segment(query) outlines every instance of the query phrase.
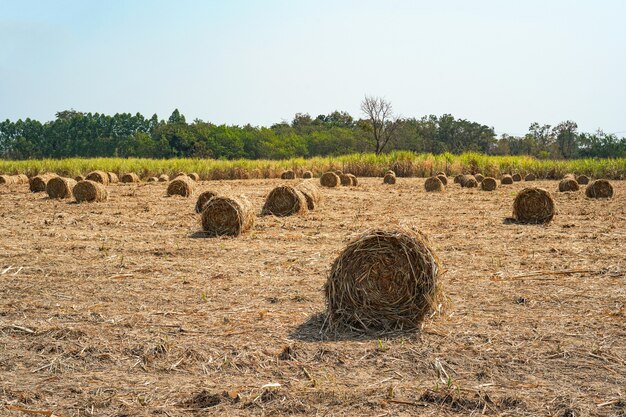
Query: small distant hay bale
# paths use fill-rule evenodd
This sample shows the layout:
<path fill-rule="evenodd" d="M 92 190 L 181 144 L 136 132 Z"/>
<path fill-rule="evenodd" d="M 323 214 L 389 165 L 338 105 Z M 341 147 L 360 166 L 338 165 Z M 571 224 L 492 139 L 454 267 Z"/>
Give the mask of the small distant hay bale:
<path fill-rule="evenodd" d="M 396 182 L 396 176 L 388 173 L 384 176 L 383 181 L 384 184 L 395 184 Z"/>
<path fill-rule="evenodd" d="M 156 177 L 149 177 L 147 180 L 148 183 L 152 183 L 157 182 L 160 180 Z"/>
<path fill-rule="evenodd" d="M 103 184 L 95 181 L 89 180 L 79 181 L 74 187 L 73 190 L 73 194 L 77 202 L 99 202 L 107 200 L 108 196 L 108 192 Z"/>
<path fill-rule="evenodd" d="M 580 185 L 587 185 L 590 181 L 589 177 L 588 177 L 585 175 L 581 175 L 577 177 L 576 180 Z"/>
<path fill-rule="evenodd" d="M 304 181 L 296 186 L 296 189 L 300 191 L 304 196 L 306 200 L 308 209 L 313 210 L 320 204 L 321 198 L 318 187 L 311 181 Z"/>
<path fill-rule="evenodd" d="M 524 179 L 526 181 L 534 181 L 536 180 L 536 176 L 534 174 L 530 173 L 531 174 L 527 174 Z"/>
<path fill-rule="evenodd" d="M 455 176 L 453 182 L 459 184 L 461 184 L 464 179 L 465 175 L 464 174 L 460 174 Z"/>
<path fill-rule="evenodd" d="M 273 215 L 281 217 L 290 216 L 296 214 L 303 214 L 308 210 L 308 206 L 306 198 L 303 193 L 294 187 L 287 185 L 283 185 L 274 188 L 268 195 L 261 212 L 262 215 Z"/>
<path fill-rule="evenodd" d="M 329 188 L 338 187 L 340 184 L 340 177 L 334 172 L 326 172 L 321 176 L 320 180 L 320 184 L 325 187 L 331 187 Z"/>
<path fill-rule="evenodd" d="M 140 182 L 140 178 L 136 173 L 130 172 L 132 173 L 126 173 L 122 176 L 121 181 L 123 183 L 136 183 Z"/>
<path fill-rule="evenodd" d="M 579 190 L 579 186 L 576 180 L 571 178 L 567 178 L 560 181 L 559 184 L 558 188 L 559 192 L 570 192 L 577 191 Z"/>
<path fill-rule="evenodd" d="M 192 180 L 197 182 L 200 181 L 200 175 L 194 172 L 189 174 L 188 173 L 188 177 L 192 179 Z"/>
<path fill-rule="evenodd" d="M 479 174 L 475 174 L 474 176 L 477 182 L 481 183 L 484 179 L 485 178 L 482 174 L 478 173 Z"/>
<path fill-rule="evenodd" d="M 313 177 L 313 173 L 310 171 L 305 171 L 303 174 L 303 178 L 306 179 L 314 178 Z"/>
<path fill-rule="evenodd" d="M 18 183 L 15 177 L 16 176 L 9 175 L 0 175 L 0 184 L 9 185 Z"/>
<path fill-rule="evenodd" d="M 436 177 L 441 181 L 444 186 L 447 186 L 448 181 L 447 176 L 439 174 L 437 174 Z"/>
<path fill-rule="evenodd" d="M 85 180 L 85 177 L 81 175 L 77 175 L 74 179 L 77 183 L 78 182 Z"/>
<path fill-rule="evenodd" d="M 554 201 L 548 192 L 542 188 L 528 187 L 519 192 L 514 201 L 513 206 L 513 217 L 520 223 L 541 224 L 550 222 L 555 214 L 555 206 Z"/>
<path fill-rule="evenodd" d="M 562 179 L 573 179 L 575 180 L 576 178 L 575 174 L 571 173 L 568 173 L 564 175 Z"/>
<path fill-rule="evenodd" d="M 589 198 L 612 198 L 614 194 L 613 188 L 609 181 L 603 179 L 599 179 L 592 182 L 586 187 L 585 195 Z"/>
<path fill-rule="evenodd" d="M 460 185 L 464 188 L 477 188 L 478 186 L 478 182 L 473 175 L 466 175 Z"/>
<path fill-rule="evenodd" d="M 184 172 L 178 172 L 174 177 L 173 179 L 180 177 L 186 176 L 188 175 Z"/>
<path fill-rule="evenodd" d="M 34 177 L 30 179 L 29 184 L 30 191 L 35 193 L 38 192 L 45 192 L 47 185 L 48 181 L 57 176 L 54 174 L 42 174 Z"/>
<path fill-rule="evenodd" d="M 281 175 L 281 179 L 295 179 L 296 177 L 296 175 L 294 171 L 292 170 L 286 170 L 288 171 L 284 171 Z"/>
<path fill-rule="evenodd" d="M 217 193 L 213 191 L 203 191 L 199 196 L 196 203 L 195 208 L 196 213 L 201 213 L 204 207 L 209 200 L 214 197 L 217 196 Z"/>
<path fill-rule="evenodd" d="M 492 177 L 485 177 L 481 182 L 481 189 L 484 191 L 494 191 L 497 187 L 497 181 Z"/>
<path fill-rule="evenodd" d="M 506 174 L 502 176 L 500 181 L 501 183 L 501 185 L 509 185 L 514 183 L 512 176 Z"/>
<path fill-rule="evenodd" d="M 117 174 L 113 172 L 107 172 L 107 175 L 109 179 L 109 183 L 112 184 L 118 183 L 119 182 L 119 178 Z"/>
<path fill-rule="evenodd" d="M 29 184 L 29 178 L 27 175 L 23 174 L 18 174 L 14 176 L 14 177 L 17 184 L 23 184 L 21 185 Z"/>
<path fill-rule="evenodd" d="M 383 176 L 384 177 L 386 175 L 391 175 L 396 176 L 396 175 L 395 171 L 392 170 L 388 170 L 388 172 L 387 170 Z"/>
<path fill-rule="evenodd" d="M 442 176 L 438 175 L 436 176 L 430 177 L 425 180 L 424 187 L 427 192 L 441 192 L 445 191 L 445 186 L 441 179 Z"/>
<path fill-rule="evenodd" d="M 358 179 L 355 175 L 351 174 L 346 174 L 351 178 L 352 182 L 352 186 L 358 186 Z"/>
<path fill-rule="evenodd" d="M 77 181 L 71 178 L 66 178 L 57 176 L 49 180 L 46 187 L 46 191 L 50 199 L 62 199 L 71 198 L 73 195 L 73 190 L 77 183 Z"/>
<path fill-rule="evenodd" d="M 519 182 L 523 179 L 522 178 L 521 174 L 517 173 L 516 173 L 512 175 L 512 178 L 514 182 Z"/>
<path fill-rule="evenodd" d="M 334 171 L 336 175 L 340 176 L 344 174 L 342 170 L 336 170 Z"/>
<path fill-rule="evenodd" d="M 439 176 L 441 175 L 445 177 L 447 177 L 447 174 L 445 172 L 441 171 L 440 171 L 436 173 L 435 176 Z"/>
<path fill-rule="evenodd" d="M 185 175 L 183 176 L 179 176 L 172 180 L 169 184 L 167 190 L 167 196 L 179 195 L 185 197 L 189 197 L 193 194 L 194 188 L 194 181 L 190 178 Z"/>
<path fill-rule="evenodd" d="M 342 186 L 353 186 L 352 179 L 349 174 L 342 174 L 338 177 L 340 177 L 340 182 Z"/>
<path fill-rule="evenodd" d="M 393 331 L 418 329 L 425 316 L 436 306 L 440 264 L 426 237 L 418 232 L 402 230 L 397 231 L 374 230 L 366 233 L 350 243 L 346 247 L 333 263 L 330 274 L 324 289 L 327 307 L 327 320 L 324 325 L 324 331 L 335 331 L 345 329 L 356 329 L 366 331 Z"/>
<path fill-rule="evenodd" d="M 109 177 L 107 173 L 103 171 L 96 170 L 91 172 L 87 174 L 86 179 L 87 180 L 96 182 L 100 183 L 104 185 L 108 185 L 109 183 Z"/>
<path fill-rule="evenodd" d="M 169 182 L 170 178 L 169 179 L 169 175 L 165 174 L 161 174 L 160 176 L 159 174 L 158 181 L 161 182 Z"/>
<path fill-rule="evenodd" d="M 255 216 L 250 202 L 243 196 L 235 197 L 215 196 L 206 203 L 202 212 L 202 226 L 204 231 L 211 236 L 238 236 L 252 227 L 254 223 Z"/>

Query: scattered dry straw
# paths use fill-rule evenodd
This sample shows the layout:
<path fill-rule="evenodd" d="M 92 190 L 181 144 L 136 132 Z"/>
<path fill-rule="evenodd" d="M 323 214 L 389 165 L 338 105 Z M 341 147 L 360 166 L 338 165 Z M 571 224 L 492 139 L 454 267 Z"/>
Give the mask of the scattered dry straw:
<path fill-rule="evenodd" d="M 587 197 L 592 198 L 612 198 L 614 193 L 613 188 L 609 181 L 603 179 L 599 179 L 592 182 L 588 185 L 585 192 Z"/>
<path fill-rule="evenodd" d="M 513 208 L 513 217 L 520 223 L 529 223 L 534 224 L 547 223 L 551 221 L 555 213 L 555 206 L 554 201 L 550 195 L 545 189 L 531 187 L 526 188 L 519 192 L 514 201 Z"/>
<path fill-rule="evenodd" d="M 303 193 L 294 187 L 287 185 L 279 186 L 270 191 L 261 212 L 262 215 L 273 215 L 281 217 L 297 214 L 302 214 L 306 212 L 308 207 L 306 198 Z"/>
<path fill-rule="evenodd" d="M 215 196 L 208 201 L 202 212 L 202 226 L 204 231 L 210 236 L 221 236 L 225 235 L 232 236 L 237 236 L 251 228 L 253 226 L 255 216 L 251 204 L 245 196 L 233 197 Z"/>
<path fill-rule="evenodd" d="M 65 178 L 57 176 L 49 180 L 46 187 L 46 191 L 49 197 L 53 199 L 60 199 L 71 198 L 73 195 L 73 189 L 76 185 L 77 181 L 71 178 Z"/>
<path fill-rule="evenodd" d="M 179 195 L 185 197 L 189 197 L 193 194 L 194 186 L 194 181 L 190 178 L 186 175 L 182 176 L 179 176 L 170 182 L 167 189 L 167 196 Z"/>
<path fill-rule="evenodd" d="M 103 184 L 90 180 L 83 180 L 85 181 L 78 182 L 73 189 L 73 193 L 75 198 L 77 202 L 98 202 L 107 200 L 108 196 L 108 192 Z"/>

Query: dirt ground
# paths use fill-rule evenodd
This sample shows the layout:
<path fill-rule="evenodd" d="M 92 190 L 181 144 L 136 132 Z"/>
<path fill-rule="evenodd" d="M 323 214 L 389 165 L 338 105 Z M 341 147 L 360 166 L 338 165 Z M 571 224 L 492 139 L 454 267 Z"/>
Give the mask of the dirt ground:
<path fill-rule="evenodd" d="M 364 178 L 356 188 L 322 189 L 324 201 L 318 210 L 296 218 L 257 217 L 253 230 L 238 238 L 197 238 L 201 220 L 194 212 L 195 198 L 165 197 L 166 184 L 112 185 L 108 202 L 78 205 L 27 192 L 27 186 L 0 187 L 0 416 L 33 416 L 20 410 L 51 411 L 57 416 L 198 416 L 203 415 L 404 416 L 481 415 L 538 416 L 625 416 L 626 408 L 626 182 L 612 181 L 617 195 L 610 201 L 586 200 L 583 191 L 557 194 L 557 181 L 539 181 L 533 184 L 551 190 L 559 213 L 549 226 L 507 224 L 515 194 L 529 183 L 516 183 L 489 193 L 450 184 L 445 193 L 424 193 L 422 178 L 399 178 L 395 185 L 383 185 L 380 178 Z M 349 240 L 369 228 L 398 226 L 415 226 L 427 234 L 446 271 L 442 279 L 447 301 L 441 310 L 425 321 L 421 332 L 388 337 L 341 335 L 328 339 L 319 335 L 324 305 L 322 289 L 333 260 Z M 247 195 L 260 212 L 266 193 L 284 181 L 276 180 L 200 182 L 194 196 L 205 190 Z"/>

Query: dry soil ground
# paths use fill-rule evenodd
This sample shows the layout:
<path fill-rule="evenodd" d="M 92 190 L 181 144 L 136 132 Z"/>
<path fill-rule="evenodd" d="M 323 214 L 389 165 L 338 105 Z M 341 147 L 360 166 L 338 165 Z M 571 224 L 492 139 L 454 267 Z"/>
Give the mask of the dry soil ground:
<path fill-rule="evenodd" d="M 195 199 L 165 197 L 165 184 L 112 185 L 108 202 L 78 205 L 27 192 L 27 185 L 0 188 L 0 416 L 27 416 L 22 410 L 49 410 L 60 416 L 315 415 L 334 416 L 470 415 L 474 414 L 524 416 L 626 415 L 626 182 L 613 181 L 617 197 L 608 201 L 587 200 L 583 192 L 557 193 L 555 180 L 534 183 L 553 192 L 559 213 L 548 227 L 506 224 L 515 194 L 528 183 L 516 183 L 489 193 L 452 184 L 444 194 L 424 193 L 422 179 L 399 179 L 396 185 L 383 185 L 380 178 L 362 179 L 358 188 L 323 189 L 324 201 L 318 210 L 296 218 L 258 217 L 253 230 L 238 238 L 198 238 L 199 218 L 193 211 Z M 425 322 L 421 332 L 390 337 L 339 335 L 329 340 L 318 335 L 324 306 L 322 288 L 333 260 L 348 241 L 367 228 L 415 225 L 427 234 L 447 271 L 443 277 L 447 304 Z M 264 197 L 280 180 L 201 182 L 195 194 L 207 189 L 246 194 L 260 211 Z"/>

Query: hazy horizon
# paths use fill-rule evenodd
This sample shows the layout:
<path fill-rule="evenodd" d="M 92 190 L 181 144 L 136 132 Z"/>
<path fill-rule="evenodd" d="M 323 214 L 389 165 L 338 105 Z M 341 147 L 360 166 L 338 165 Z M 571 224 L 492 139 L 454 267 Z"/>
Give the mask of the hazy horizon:
<path fill-rule="evenodd" d="M 176 107 L 190 121 L 197 118 L 219 124 L 250 124 L 264 126 L 292 119 L 295 113 L 326 114 L 339 109 L 360 118 L 359 103 L 365 94 L 383 96 L 393 103 L 396 113 L 408 118 L 447 113 L 491 126 L 499 133 L 524 134 L 532 122 L 556 124 L 567 119 L 577 121 L 580 131 L 594 131 L 599 128 L 609 133 L 626 131 L 623 115 L 626 107 L 626 28 L 620 20 L 626 15 L 626 2 L 612 1 L 571 3 L 560 0 L 548 3 L 531 1 L 517 6 L 493 1 L 446 1 L 437 3 L 400 1 L 376 2 L 370 1 L 314 2 L 260 1 L 204 2 L 187 0 L 174 3 L 159 1 L 0 1 L 0 119 L 24 119 L 53 120 L 55 112 L 69 109 L 110 114 L 127 112 L 167 118 Z"/>

